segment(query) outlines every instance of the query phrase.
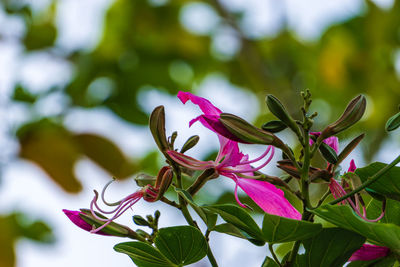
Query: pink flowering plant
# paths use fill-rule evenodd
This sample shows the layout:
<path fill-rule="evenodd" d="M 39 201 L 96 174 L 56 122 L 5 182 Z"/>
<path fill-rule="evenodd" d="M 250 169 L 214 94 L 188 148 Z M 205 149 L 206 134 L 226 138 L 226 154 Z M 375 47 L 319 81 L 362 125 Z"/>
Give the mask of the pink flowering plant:
<path fill-rule="evenodd" d="M 337 135 L 351 127 L 361 119 L 366 109 L 366 98 L 360 95 L 351 100 L 342 115 L 334 122 L 319 130 L 311 128 L 318 113 L 310 114 L 311 96 L 308 90 L 302 94 L 301 118 L 293 118 L 279 100 L 270 94 L 266 99 L 267 108 L 277 118 L 258 127 L 233 114 L 224 113 L 208 100 L 188 92 L 178 92 L 178 98 L 188 109 L 199 108 L 199 115 L 188 124 L 199 123 L 216 135 L 219 141 L 219 149 L 215 159 L 205 160 L 190 156 L 187 151 L 196 146 L 199 137 L 195 135 L 188 139 L 180 149 L 175 147 L 176 131 L 169 138 L 165 130 L 164 106 L 156 107 L 150 117 L 149 125 L 154 140 L 165 159 L 165 164 L 156 177 L 139 175 L 136 180 L 140 188 L 131 194 L 114 203 L 108 202 L 104 196 L 110 181 L 99 194 L 96 190 L 88 208 L 78 211 L 64 210 L 65 215 L 76 225 L 84 230 L 98 235 L 124 237 L 134 240 L 117 244 L 114 249 L 129 256 L 137 266 L 182 266 L 192 264 L 207 256 L 210 266 L 218 266 L 218 255 L 214 256 L 212 246 L 208 243 L 212 235 L 225 234 L 248 240 L 250 245 L 261 246 L 267 245 L 264 262 L 260 262 L 260 266 L 344 266 L 397 266 L 400 255 L 400 167 L 395 167 L 400 161 L 400 155 L 388 164 L 376 162 L 362 168 L 357 167 L 355 161 L 351 160 L 349 166 L 340 166 L 363 139 L 364 134 L 357 136 L 341 149 Z M 152 202 L 160 201 L 179 210 L 186 221 L 187 226 L 158 227 L 161 213 L 157 211 L 145 218 L 133 214 L 133 222 L 150 230 L 135 230 L 115 222 L 122 214 L 135 211 L 131 207 L 142 200 Z M 235 202 L 219 204 L 207 203 L 199 204 L 196 196 L 207 183 L 216 179 L 230 179 L 233 183 L 232 190 Z M 240 150 L 239 143 L 244 147 L 257 144 L 265 150 L 253 159 Z M 287 129 L 293 133 L 299 142 L 290 148 L 281 138 L 280 132 Z M 399 112 L 387 121 L 386 129 L 391 132 L 400 126 Z M 280 177 L 264 173 L 263 168 L 271 163 L 284 172 Z M 263 212 L 262 225 L 258 224 L 252 217 L 256 212 Z M 240 191 L 244 192 L 252 203 L 246 203 L 240 195 Z M 280 253 L 276 252 L 276 246 L 280 246 Z M 193 213 L 198 215 L 194 221 Z M 258 211 L 251 207 L 259 207 Z"/>

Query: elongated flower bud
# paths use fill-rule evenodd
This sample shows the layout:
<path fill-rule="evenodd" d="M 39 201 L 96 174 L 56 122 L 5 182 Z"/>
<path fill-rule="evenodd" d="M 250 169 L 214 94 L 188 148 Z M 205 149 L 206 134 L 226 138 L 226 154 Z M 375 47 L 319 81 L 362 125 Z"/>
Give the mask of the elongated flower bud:
<path fill-rule="evenodd" d="M 194 135 L 189 138 L 188 139 L 184 144 L 181 149 L 180 153 L 183 153 L 194 147 L 198 142 L 199 140 L 200 139 L 198 135 Z"/>
<path fill-rule="evenodd" d="M 149 126 L 150 128 L 151 133 L 157 145 L 162 152 L 166 151 L 169 147 L 165 132 L 165 116 L 164 107 L 162 106 L 157 106 L 153 111 L 150 116 Z"/>
<path fill-rule="evenodd" d="M 79 210 L 81 211 L 76 211 L 68 210 L 64 209 L 63 211 L 68 218 L 76 225 L 82 229 L 86 231 L 91 231 L 95 227 L 99 227 L 106 223 L 97 219 L 91 214 L 90 210 L 84 209 Z M 111 222 L 105 227 L 99 231 L 95 234 L 112 236 L 126 237 L 130 236 L 133 231 L 127 227 L 113 222 Z M 96 213 L 96 215 L 102 218 L 107 219 L 99 213 Z"/>
<path fill-rule="evenodd" d="M 335 135 L 344 130 L 350 127 L 360 120 L 364 113 L 366 108 L 366 99 L 363 95 L 359 95 L 350 102 L 341 116 L 337 121 L 331 124 L 326 128 L 324 129 L 319 138 L 323 140 L 328 137 Z"/>
<path fill-rule="evenodd" d="M 289 114 L 286 109 L 283 105 L 276 97 L 272 95 L 268 95 L 266 98 L 266 103 L 268 107 L 272 114 L 274 114 L 281 121 L 295 132 L 298 133 L 300 132 L 299 128 L 293 119 Z"/>
<path fill-rule="evenodd" d="M 283 142 L 281 140 L 271 133 L 263 130 L 256 127 L 239 117 L 235 115 L 226 113 L 222 113 L 219 120 L 226 128 L 230 132 L 238 138 L 243 141 L 247 143 L 272 145 L 276 146 Z"/>
<path fill-rule="evenodd" d="M 287 128 L 287 125 L 281 121 L 277 121 L 273 120 L 274 121 L 270 121 L 264 124 L 263 124 L 261 128 L 266 131 L 273 133 L 276 133 L 281 131 Z"/>
<path fill-rule="evenodd" d="M 385 127 L 386 131 L 391 131 L 396 130 L 399 126 L 400 128 L 400 112 L 389 118 L 389 120 L 387 122 Z"/>

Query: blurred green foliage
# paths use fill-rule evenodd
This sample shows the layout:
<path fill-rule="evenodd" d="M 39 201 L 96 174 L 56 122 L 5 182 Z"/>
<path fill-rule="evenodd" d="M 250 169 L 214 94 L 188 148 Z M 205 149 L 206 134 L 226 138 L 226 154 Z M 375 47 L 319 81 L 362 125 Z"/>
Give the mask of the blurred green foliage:
<path fill-rule="evenodd" d="M 200 1 L 175 0 L 156 5 L 157 1 L 133 0 L 115 0 L 105 16 L 103 38 L 94 50 L 65 51 L 56 55 L 75 67 L 72 79 L 63 87 L 59 89 L 70 103 L 65 109 L 77 107 L 92 108 L 101 106 L 107 108 L 129 123 L 146 125 L 149 117 L 139 106 L 138 94 L 147 88 L 158 88 L 174 95 L 180 89 L 189 90 L 196 87 L 210 73 L 221 73 L 231 83 L 251 90 L 258 96 L 263 107 L 265 94 L 272 93 L 281 99 L 293 114 L 298 113 L 299 97 L 292 97 L 305 88 L 310 88 L 314 98 L 320 100 L 316 111 L 329 114 L 328 120 L 316 121 L 315 130 L 320 130 L 340 115 L 349 99 L 361 92 L 369 97 L 370 117 L 353 129 L 367 131 L 365 157 L 368 161 L 380 147 L 386 135 L 384 128 L 385 121 L 396 111 L 400 99 L 399 76 L 395 68 L 395 56 L 400 46 L 400 1 L 395 1 L 392 8 L 383 10 L 370 1 L 366 1 L 362 14 L 339 24 L 330 26 L 315 42 L 300 40 L 285 26 L 277 35 L 254 39 L 248 37 L 240 25 L 243 14 L 230 12 L 216 0 L 203 1 L 219 15 L 218 27 L 227 26 L 233 29 L 241 48 L 229 58 L 211 48 L 213 38 L 217 33 L 215 29 L 206 34 L 196 34 L 186 30 L 180 19 L 183 8 Z M 74 164 L 84 155 L 118 178 L 126 178 L 140 170 L 156 174 L 159 162 L 154 152 L 140 159 L 132 159 L 123 154 L 118 146 L 103 137 L 87 133 L 76 135 L 63 126 L 63 115 L 69 111 L 64 109 L 61 115 L 53 118 L 38 118 L 34 116 L 29 124 L 21 125 L 17 135 L 21 148 L 19 156 L 37 164 L 48 174 L 50 178 L 67 192 L 76 193 L 81 190 L 81 186 L 73 171 Z M 25 33 L 19 41 L 27 55 L 38 51 L 50 54 L 61 49 L 57 44 L 56 12 L 58 3 L 54 0 L 45 10 L 34 11 L 26 1 L 2 0 L 0 6 L 8 15 L 21 17 L 25 25 Z M 35 94 L 17 82 L 12 99 L 31 107 L 47 93 Z M 19 235 L 5 236 L 0 244 L 13 243 L 16 236 L 32 236 L 26 232 L 19 232 Z M 257 120 L 258 127 L 273 116 L 264 109 Z M 12 246 L 8 246 L 9 266 L 13 261 Z M 13 217 L 0 217 L 0 222 L 3 223 Z"/>

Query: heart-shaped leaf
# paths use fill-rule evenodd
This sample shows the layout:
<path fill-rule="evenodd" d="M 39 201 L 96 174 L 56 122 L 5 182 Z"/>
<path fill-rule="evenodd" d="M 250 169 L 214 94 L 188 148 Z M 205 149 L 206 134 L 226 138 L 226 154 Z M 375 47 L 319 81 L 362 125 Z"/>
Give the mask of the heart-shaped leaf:
<path fill-rule="evenodd" d="M 322 229 L 322 225 L 298 220 L 295 220 L 278 216 L 269 214 L 265 214 L 263 222 L 262 232 L 264 237 L 267 242 L 272 243 L 279 243 L 295 241 L 309 238 L 319 233 Z"/>
<path fill-rule="evenodd" d="M 200 260 L 207 254 L 208 246 L 207 242 L 203 235 L 197 228 L 190 226 L 174 226 L 176 227 L 161 228 L 158 233 L 155 239 L 155 245 L 164 256 L 171 262 L 180 266 L 190 264 L 196 262 Z"/>
<path fill-rule="evenodd" d="M 400 254 L 400 227 L 394 224 L 388 223 L 376 223 L 368 222 L 362 219 L 355 214 L 350 207 L 346 206 L 337 206 L 325 205 L 323 206 L 311 211 L 315 214 L 329 222 L 343 228 L 353 231 L 362 235 L 366 237 L 370 240 L 381 245 L 388 247 L 393 251 Z"/>
<path fill-rule="evenodd" d="M 263 236 L 260 229 L 256 223 L 253 219 L 244 209 L 234 205 L 230 204 L 223 204 L 221 205 L 203 206 L 213 212 L 217 213 L 227 222 L 232 224 L 238 228 L 246 233 L 253 238 L 259 240 L 264 240 Z"/>
<path fill-rule="evenodd" d="M 393 167 L 388 171 L 381 177 L 375 182 L 368 187 L 373 190 L 379 194 L 384 195 L 389 198 L 391 198 L 400 201 L 400 167 Z M 364 182 L 369 178 L 386 166 L 387 164 L 379 162 L 375 162 L 363 168 L 358 168 L 354 171 L 360 178 Z"/>
<path fill-rule="evenodd" d="M 306 251 L 304 255 L 298 255 L 296 258 L 296 265 L 299 266 L 342 266 L 358 248 L 360 248 L 365 241 L 365 237 L 353 232 L 340 228 L 324 228 L 315 236 L 302 242 Z"/>
<path fill-rule="evenodd" d="M 176 266 L 167 260 L 157 249 L 150 245 L 146 243 L 142 242 L 123 242 L 125 243 L 120 243 L 114 246 L 114 250 L 118 252 L 123 253 L 129 256 L 136 265 L 140 267 L 169 267 Z"/>

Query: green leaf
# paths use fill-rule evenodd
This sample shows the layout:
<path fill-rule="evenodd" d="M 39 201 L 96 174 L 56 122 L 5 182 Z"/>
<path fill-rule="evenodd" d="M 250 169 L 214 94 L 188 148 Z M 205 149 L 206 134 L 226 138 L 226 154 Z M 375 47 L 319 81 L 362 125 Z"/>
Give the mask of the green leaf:
<path fill-rule="evenodd" d="M 187 201 L 190 206 L 194 209 L 204 222 L 210 230 L 215 226 L 217 219 L 217 215 L 197 205 L 194 201 L 192 197 L 188 192 L 184 190 L 179 188 L 175 188 L 175 191 Z"/>
<path fill-rule="evenodd" d="M 263 236 L 266 241 L 270 243 L 279 243 L 295 241 L 309 238 L 319 233 L 322 229 L 322 225 L 303 221 L 295 220 L 274 215 L 269 214 L 265 214 L 262 228 Z"/>
<path fill-rule="evenodd" d="M 279 266 L 272 258 L 268 257 L 266 257 L 262 265 L 262 267 L 279 267 Z"/>
<path fill-rule="evenodd" d="M 232 224 L 238 228 L 246 233 L 253 238 L 259 240 L 264 240 L 263 236 L 260 229 L 256 223 L 253 219 L 244 209 L 234 205 L 230 204 L 223 204 L 221 205 L 203 206 L 213 212 L 217 213 L 227 222 Z"/>
<path fill-rule="evenodd" d="M 146 243 L 140 242 L 123 242 L 125 243 L 120 243 L 114 246 L 114 250 L 118 252 L 123 253 L 129 256 L 135 264 L 139 267 L 163 267 L 176 266 L 167 260 L 157 249 Z"/>
<path fill-rule="evenodd" d="M 158 233 L 155 239 L 155 244 L 161 253 L 173 263 L 181 266 L 190 264 L 196 262 L 200 260 L 207 254 L 208 246 L 207 242 L 203 235 L 197 228 L 190 226 L 174 226 L 176 227 L 161 228 Z"/>
<path fill-rule="evenodd" d="M 400 201 L 400 167 L 393 167 L 375 182 L 368 187 L 378 193 L 387 197 Z M 387 164 L 379 162 L 375 162 L 363 168 L 357 168 L 355 172 L 360 178 L 364 182 L 370 177 L 386 166 Z"/>
<path fill-rule="evenodd" d="M 346 206 L 337 206 L 325 205 L 323 206 L 311 211 L 313 213 L 326 220 L 331 223 L 343 228 L 353 231 L 362 235 L 366 237 L 371 241 L 378 244 L 389 247 L 393 251 L 400 254 L 400 227 L 394 224 L 388 223 L 376 223 L 368 222 L 362 219 L 355 214 L 350 207 Z"/>
<path fill-rule="evenodd" d="M 360 248 L 365 241 L 365 237 L 350 231 L 340 228 L 324 228 L 315 236 L 302 242 L 306 251 L 304 255 L 298 255 L 296 261 L 298 266 L 310 266 L 315 267 L 319 266 L 323 267 L 328 266 L 342 266 L 358 248 Z"/>
<path fill-rule="evenodd" d="M 392 223 L 400 226 L 400 202 L 394 200 L 388 199 L 386 201 L 384 217 L 380 220 L 380 222 L 387 223 Z M 368 218 L 372 218 L 370 219 L 377 218 L 382 212 L 382 202 L 375 199 L 373 199 L 368 203 L 367 210 Z"/>
<path fill-rule="evenodd" d="M 239 238 L 245 239 L 258 246 L 263 246 L 265 243 L 265 241 L 257 239 L 255 239 L 250 236 L 245 232 L 241 230 L 232 224 L 228 223 L 222 223 L 224 224 L 220 224 L 214 227 L 213 231 L 218 231 L 216 232 L 228 234 Z"/>

